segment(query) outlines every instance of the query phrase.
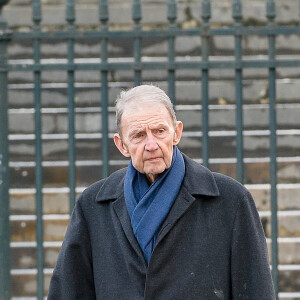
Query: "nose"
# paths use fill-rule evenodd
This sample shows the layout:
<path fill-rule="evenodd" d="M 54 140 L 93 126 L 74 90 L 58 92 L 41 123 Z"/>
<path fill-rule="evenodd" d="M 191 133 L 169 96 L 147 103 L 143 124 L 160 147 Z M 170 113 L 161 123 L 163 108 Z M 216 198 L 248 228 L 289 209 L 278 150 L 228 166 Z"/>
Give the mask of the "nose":
<path fill-rule="evenodd" d="M 158 149 L 158 146 L 156 142 L 155 137 L 151 134 L 153 133 L 149 133 L 148 132 L 147 137 L 145 148 L 146 151 L 154 151 Z"/>

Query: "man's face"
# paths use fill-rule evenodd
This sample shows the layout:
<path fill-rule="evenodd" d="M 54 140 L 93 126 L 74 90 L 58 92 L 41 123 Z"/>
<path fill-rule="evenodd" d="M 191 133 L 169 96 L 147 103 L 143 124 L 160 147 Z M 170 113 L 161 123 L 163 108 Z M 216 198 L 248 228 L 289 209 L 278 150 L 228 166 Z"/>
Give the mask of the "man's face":
<path fill-rule="evenodd" d="M 121 122 L 122 138 L 117 134 L 115 135 L 114 140 L 117 147 L 124 156 L 131 157 L 132 163 L 136 170 L 146 175 L 150 182 L 154 182 L 159 174 L 171 166 L 173 154 L 173 146 L 179 143 L 181 136 L 183 127 L 181 122 L 178 121 L 175 129 L 171 117 L 163 104 L 151 103 L 147 103 L 137 107 L 130 106 L 126 108 L 122 116 Z"/>

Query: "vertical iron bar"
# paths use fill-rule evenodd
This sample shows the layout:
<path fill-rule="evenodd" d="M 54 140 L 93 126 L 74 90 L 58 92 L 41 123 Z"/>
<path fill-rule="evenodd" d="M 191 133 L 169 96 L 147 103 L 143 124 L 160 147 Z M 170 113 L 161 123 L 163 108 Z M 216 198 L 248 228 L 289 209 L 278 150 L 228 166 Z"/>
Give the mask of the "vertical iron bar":
<path fill-rule="evenodd" d="M 43 238 L 43 196 L 42 191 L 43 181 L 42 158 L 42 127 L 41 104 L 41 82 L 40 59 L 40 40 L 36 38 L 33 43 L 34 51 L 34 63 L 35 67 L 34 76 L 34 92 L 35 114 L 35 159 L 36 163 L 35 172 L 36 201 L 36 229 L 37 251 L 37 299 L 42 300 L 44 296 L 44 273 L 43 275 L 44 263 Z M 40 0 L 33 0 L 33 15 L 32 17 L 34 24 L 33 32 L 40 33 L 41 12 L 41 5 Z"/>
<path fill-rule="evenodd" d="M 69 145 L 68 151 L 69 161 L 69 187 L 70 191 L 69 198 L 69 209 L 71 213 L 75 204 L 76 196 L 76 168 L 75 163 L 76 159 L 75 148 L 76 150 L 75 133 L 75 106 L 74 99 L 75 95 L 74 86 L 75 79 L 74 68 L 74 41 L 71 37 L 68 41 L 68 78 L 68 121 L 69 129 L 68 127 L 69 137 L 68 141 Z M 75 21 L 75 7 L 74 0 L 67 0 L 66 9 L 66 21 L 69 23 L 68 30 L 71 34 L 75 29 L 73 24 Z"/>
<path fill-rule="evenodd" d="M 1 12 L 2 8 L 0 4 L 0 279 L 0 300 L 9 300 L 11 297 L 11 278 L 10 269 L 11 265 L 10 246 L 10 228 L 9 217 L 10 213 L 9 204 L 9 145 L 8 136 L 9 132 L 8 125 L 8 109 L 7 76 L 7 44 L 10 38 L 7 28 L 7 22 L 2 16 Z"/>
<path fill-rule="evenodd" d="M 209 168 L 209 68 L 208 64 L 209 56 L 209 49 L 210 27 L 209 20 L 211 16 L 211 7 L 210 0 L 202 0 L 202 17 L 203 21 L 202 30 L 202 38 L 201 36 L 202 42 L 202 60 L 203 64 L 202 73 L 202 151 L 203 165 Z"/>
<path fill-rule="evenodd" d="M 140 22 L 142 18 L 141 11 L 141 5 L 140 0 L 134 0 L 132 6 L 132 17 L 135 24 L 134 27 L 135 36 L 134 39 L 134 63 L 135 61 L 134 76 L 135 86 L 136 86 L 140 85 L 142 81 L 141 76 L 141 46 L 142 40 L 140 36 L 141 27 Z"/>
<path fill-rule="evenodd" d="M 102 118 L 102 177 L 104 178 L 108 176 L 109 172 L 108 139 L 108 44 L 108 27 L 107 23 L 109 19 L 108 8 L 107 0 L 100 0 L 99 7 L 100 8 L 99 17 L 101 24 L 101 29 L 104 34 L 104 36 L 101 41 L 101 96 Z"/>
<path fill-rule="evenodd" d="M 244 183 L 244 169 L 243 136 L 243 91 L 242 84 L 243 86 L 242 76 L 243 78 L 242 71 L 242 26 L 241 22 L 242 18 L 242 5 L 241 0 L 233 0 L 233 18 L 235 22 L 235 72 L 236 104 L 236 130 L 237 134 L 236 139 L 236 146 L 237 168 L 237 180 L 242 183 Z"/>
<path fill-rule="evenodd" d="M 269 58 L 269 111 L 270 145 L 270 173 L 271 195 L 271 208 L 272 216 L 271 214 L 272 248 L 272 273 L 276 296 L 278 300 L 279 287 L 278 268 L 278 244 L 277 240 L 278 234 L 277 205 L 277 140 L 276 129 L 277 125 L 276 120 L 276 82 L 275 49 L 275 36 L 274 32 L 270 33 L 268 38 L 269 46 L 268 54 Z M 267 0 L 266 5 L 266 16 L 268 20 L 268 25 L 270 29 L 274 28 L 274 20 L 276 16 L 276 9 L 274 0 Z"/>
<path fill-rule="evenodd" d="M 168 45 L 168 93 L 171 100 L 173 104 L 175 109 L 176 109 L 176 97 L 175 76 L 175 37 L 173 33 L 176 27 L 175 23 L 177 18 L 177 7 L 176 0 L 168 0 L 167 19 L 168 17 L 169 24 L 168 28 L 169 32 Z"/>

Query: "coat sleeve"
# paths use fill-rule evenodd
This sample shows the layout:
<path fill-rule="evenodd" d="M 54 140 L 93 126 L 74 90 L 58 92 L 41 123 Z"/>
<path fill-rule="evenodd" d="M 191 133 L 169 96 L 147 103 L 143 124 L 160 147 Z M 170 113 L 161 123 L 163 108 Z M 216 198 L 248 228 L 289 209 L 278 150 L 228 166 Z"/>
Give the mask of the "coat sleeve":
<path fill-rule="evenodd" d="M 57 262 L 51 279 L 48 296 L 48 300 L 69 300 L 96 299 L 94 286 L 90 240 L 88 229 L 79 200 L 78 200 L 73 211 L 63 244 L 59 254 Z"/>
<path fill-rule="evenodd" d="M 276 299 L 269 266 L 268 255 L 265 236 L 257 210 L 253 199 L 248 191 L 240 202 L 237 210 L 234 223 L 232 239 L 231 260 L 232 297 L 232 299 L 249 299 L 272 300 Z"/>

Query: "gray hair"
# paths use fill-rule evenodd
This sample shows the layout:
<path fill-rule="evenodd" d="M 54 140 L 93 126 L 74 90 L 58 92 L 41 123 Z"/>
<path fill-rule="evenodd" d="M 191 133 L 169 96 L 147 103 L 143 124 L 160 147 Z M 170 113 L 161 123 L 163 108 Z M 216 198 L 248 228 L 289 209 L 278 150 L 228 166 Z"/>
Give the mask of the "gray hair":
<path fill-rule="evenodd" d="M 119 134 L 121 135 L 121 119 L 124 112 L 128 104 L 133 104 L 137 106 L 143 103 L 158 103 L 163 104 L 169 113 L 171 118 L 173 122 L 175 128 L 177 121 L 174 109 L 173 110 L 173 105 L 170 99 L 164 91 L 158 87 L 153 85 L 141 85 L 130 89 L 126 91 L 122 91 L 116 100 L 115 104 L 116 110 L 116 115 L 117 129 Z"/>

